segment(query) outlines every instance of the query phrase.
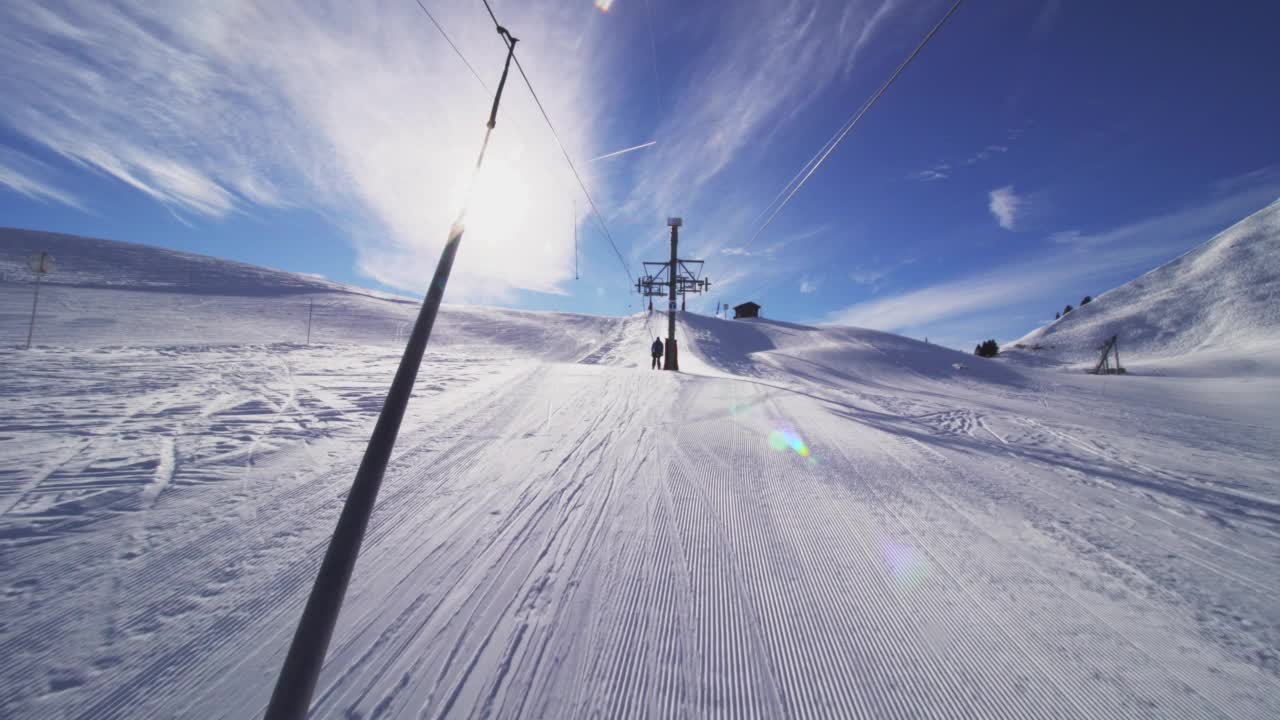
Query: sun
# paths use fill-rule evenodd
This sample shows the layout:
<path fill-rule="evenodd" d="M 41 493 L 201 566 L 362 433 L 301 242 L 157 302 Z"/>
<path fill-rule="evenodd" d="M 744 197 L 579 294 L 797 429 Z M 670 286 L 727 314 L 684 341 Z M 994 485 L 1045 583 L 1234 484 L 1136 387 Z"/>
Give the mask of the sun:
<path fill-rule="evenodd" d="M 517 167 L 507 163 L 496 163 L 491 167 L 487 167 L 482 170 L 478 179 L 468 213 L 471 218 L 492 217 L 521 218 L 525 216 L 529 207 L 530 195 L 533 189 L 530 182 Z"/>

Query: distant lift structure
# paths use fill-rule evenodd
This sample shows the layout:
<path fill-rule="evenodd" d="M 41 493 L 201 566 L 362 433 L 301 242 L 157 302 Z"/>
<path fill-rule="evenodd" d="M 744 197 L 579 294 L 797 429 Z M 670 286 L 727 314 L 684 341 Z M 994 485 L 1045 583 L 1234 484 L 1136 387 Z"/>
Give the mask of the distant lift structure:
<path fill-rule="evenodd" d="M 668 300 L 668 337 L 665 344 L 665 354 L 663 369 L 675 371 L 679 369 L 677 344 L 675 338 L 675 314 L 677 306 L 676 295 L 681 297 L 680 310 L 684 310 L 684 295 L 697 294 L 709 290 L 710 280 L 701 276 L 704 260 L 682 259 L 678 257 L 678 232 L 682 224 L 682 218 L 672 216 L 668 221 L 671 242 L 670 257 L 668 261 L 644 261 L 645 273 L 637 282 L 636 288 L 641 295 L 649 298 L 666 296 Z"/>
<path fill-rule="evenodd" d="M 1094 369 L 1090 371 L 1093 374 L 1121 374 L 1125 373 L 1125 369 L 1121 366 L 1118 348 L 1118 336 L 1114 335 L 1101 347 L 1101 355 L 1099 360 Z M 1111 358 L 1114 354 L 1114 365 L 1111 364 Z"/>

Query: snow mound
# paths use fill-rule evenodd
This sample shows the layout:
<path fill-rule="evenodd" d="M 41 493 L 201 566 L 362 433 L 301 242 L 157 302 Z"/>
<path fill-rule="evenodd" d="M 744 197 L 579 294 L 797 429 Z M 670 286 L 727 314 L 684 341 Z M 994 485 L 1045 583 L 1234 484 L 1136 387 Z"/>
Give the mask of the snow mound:
<path fill-rule="evenodd" d="M 1091 366 L 1098 358 L 1100 346 L 1112 335 L 1119 336 L 1122 363 L 1155 374 L 1210 376 L 1280 375 L 1280 200 L 1229 228 L 1202 245 L 1128 283 L 1110 291 L 1065 316 L 1024 336 L 1002 353 L 1018 361 Z"/>
<path fill-rule="evenodd" d="M 687 346 L 710 370 L 729 375 L 786 377 L 832 385 L 855 383 L 861 385 L 891 384 L 897 387 L 926 383 L 975 381 L 1005 385 L 1021 385 L 1024 378 L 1012 368 L 940 346 L 884 332 L 846 326 L 811 326 L 765 319 L 729 320 L 683 312 L 679 320 L 688 336 Z"/>

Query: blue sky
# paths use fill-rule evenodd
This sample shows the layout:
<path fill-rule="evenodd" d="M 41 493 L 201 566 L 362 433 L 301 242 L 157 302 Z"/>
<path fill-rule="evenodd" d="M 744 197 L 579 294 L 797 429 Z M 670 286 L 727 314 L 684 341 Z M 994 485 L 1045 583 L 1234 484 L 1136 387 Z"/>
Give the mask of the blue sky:
<path fill-rule="evenodd" d="M 633 274 L 644 260 L 665 258 L 665 216 L 683 215 L 682 256 L 704 258 L 713 291 L 692 308 L 756 299 L 770 318 L 873 326 L 966 348 L 987 337 L 1010 341 L 1053 316 L 1053 310 L 1131 279 L 1280 197 L 1280 95 L 1273 90 L 1280 51 L 1272 36 L 1280 11 L 1274 3 L 1221 3 L 967 2 L 762 235 L 751 240 L 777 192 L 867 99 L 951 4 L 886 0 L 843 2 L 612 0 L 561 2 L 497 0 L 494 11 L 521 40 L 518 53 Z M 144 2 L 4 3 L 0 14 L 0 224 L 151 243 L 416 294 L 423 290 L 461 198 L 491 98 L 412 0 L 347 3 L 243 1 L 199 9 Z M 516 77 L 509 84 L 448 300 L 617 315 L 641 307 L 527 91 Z M 479 0 L 423 0 L 491 89 L 505 53 Z M 582 279 L 574 280 L 573 223 L 577 205 Z M 600 161 L 591 158 L 650 141 L 649 147 Z"/>

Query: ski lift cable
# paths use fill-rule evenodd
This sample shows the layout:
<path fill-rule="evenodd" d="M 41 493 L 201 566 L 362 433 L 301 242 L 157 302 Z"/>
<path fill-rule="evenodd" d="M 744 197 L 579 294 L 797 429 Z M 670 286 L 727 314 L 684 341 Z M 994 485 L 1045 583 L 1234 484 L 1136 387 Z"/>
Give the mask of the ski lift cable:
<path fill-rule="evenodd" d="M 846 121 L 824 144 L 819 150 L 815 152 L 778 192 L 774 197 L 753 220 L 753 224 L 762 220 L 779 201 L 832 144 L 848 124 Z"/>
<path fill-rule="evenodd" d="M 415 0 L 416 4 L 428 17 L 439 32 L 485 90 L 488 91 L 487 85 L 476 70 L 468 60 L 434 16 L 420 0 Z"/>
<path fill-rule="evenodd" d="M 500 25 L 492 8 L 487 0 L 482 0 L 483 3 L 491 19 L 495 25 L 500 26 Z"/>
<path fill-rule="evenodd" d="M 831 154 L 843 141 L 865 115 L 877 102 L 959 8 L 964 0 L 957 0 L 947 12 L 924 37 L 914 49 L 855 115 L 850 118 L 816 160 L 795 186 L 747 243 L 754 242 L 771 225 L 773 221 Z"/>
<path fill-rule="evenodd" d="M 515 63 L 549 127 L 561 151 L 569 165 L 593 212 L 611 246 L 621 263 L 630 283 L 634 285 L 634 279 L 608 228 L 570 157 L 567 152 L 517 57 Z M 484 89 L 488 90 L 487 85 L 435 17 L 420 0 L 414 1 L 426 15 Z M 485 7 L 496 28 L 502 28 L 487 0 L 485 0 Z"/>
<path fill-rule="evenodd" d="M 441 24 L 420 0 L 415 0 L 416 4 L 429 19 L 438 31 L 444 38 L 457 55 L 471 72 L 483 89 L 488 92 L 488 86 L 446 31 Z M 576 210 L 575 209 L 574 222 L 575 237 L 574 241 L 575 279 L 581 279 L 578 269 L 577 222 Z M 520 132 L 524 130 L 518 121 L 513 119 L 513 123 Z"/>
<path fill-rule="evenodd" d="M 530 93 L 548 126 L 555 141 L 571 170 L 590 206 L 593 214 L 605 235 L 628 278 L 629 285 L 635 285 L 635 279 L 628 266 L 583 180 L 562 141 L 518 57 L 514 57 L 514 62 Z M 490 5 L 488 0 L 482 1 L 496 27 L 501 27 Z"/>
<path fill-rule="evenodd" d="M 818 149 L 782 187 L 775 196 L 754 219 L 753 223 L 760 222 L 796 183 L 838 140 L 856 120 L 856 115 L 848 120 L 828 138 L 822 147 Z"/>

